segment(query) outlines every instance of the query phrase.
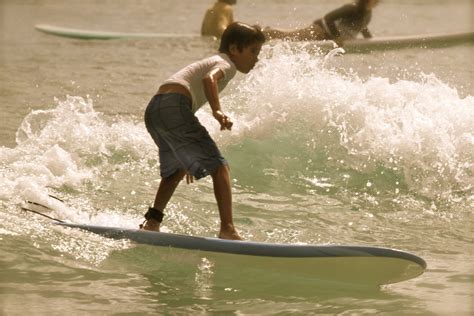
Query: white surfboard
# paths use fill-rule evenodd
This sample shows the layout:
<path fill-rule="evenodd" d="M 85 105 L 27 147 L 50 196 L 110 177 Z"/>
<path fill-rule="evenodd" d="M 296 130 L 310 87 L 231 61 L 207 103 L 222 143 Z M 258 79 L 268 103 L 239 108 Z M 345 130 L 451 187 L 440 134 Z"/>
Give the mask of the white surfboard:
<path fill-rule="evenodd" d="M 348 40 L 344 42 L 343 47 L 348 53 L 365 52 L 381 50 L 390 50 L 406 48 L 427 48 L 446 47 L 474 42 L 474 32 L 461 32 L 459 33 L 429 34 L 423 34 L 408 36 L 377 37 L 369 39 L 358 39 Z M 334 42 L 330 41 L 315 41 L 314 45 L 321 48 L 330 49 L 334 48 Z"/>
<path fill-rule="evenodd" d="M 89 40 L 108 40 L 112 39 L 155 38 L 198 38 L 202 36 L 199 34 L 187 33 L 136 33 L 118 32 L 98 31 L 79 29 L 55 26 L 46 24 L 35 24 L 35 29 L 41 32 L 52 35 L 71 38 Z"/>
<path fill-rule="evenodd" d="M 228 261 L 234 264 L 246 264 L 279 273 L 297 273 L 305 277 L 328 282 L 347 283 L 361 285 L 376 286 L 404 281 L 421 275 L 426 270 L 426 263 L 422 258 L 410 253 L 389 248 L 345 245 L 325 245 L 285 244 L 224 240 L 216 238 L 199 237 L 159 232 L 153 232 L 134 229 L 65 223 L 57 221 L 58 225 L 74 228 L 78 228 L 110 238 L 119 239 L 128 239 L 140 244 L 145 244 L 168 248 L 183 249 L 200 252 L 210 256 L 231 257 Z"/>
<path fill-rule="evenodd" d="M 474 32 L 459 32 L 457 33 L 423 34 L 407 36 L 378 37 L 370 39 L 361 39 L 347 40 L 344 44 L 344 48 L 347 53 L 367 52 L 378 50 L 389 50 L 405 48 L 444 47 L 474 42 Z M 198 34 L 168 33 L 142 33 L 120 32 L 97 31 L 62 27 L 45 24 L 38 24 L 34 26 L 36 30 L 52 35 L 77 39 L 94 40 L 127 39 L 152 38 L 198 38 L 202 36 Z M 311 43 L 318 47 L 325 49 L 329 49 L 333 48 L 334 42 L 330 41 L 316 41 Z"/>

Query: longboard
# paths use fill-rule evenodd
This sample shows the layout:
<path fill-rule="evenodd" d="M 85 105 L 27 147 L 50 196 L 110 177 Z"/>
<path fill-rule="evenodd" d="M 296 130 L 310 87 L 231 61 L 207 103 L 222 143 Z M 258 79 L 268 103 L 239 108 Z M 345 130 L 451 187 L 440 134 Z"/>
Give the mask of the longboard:
<path fill-rule="evenodd" d="M 363 52 L 379 50 L 389 50 L 407 48 L 434 47 L 444 47 L 474 42 L 474 32 L 459 32 L 455 33 L 425 34 L 406 36 L 377 37 L 370 39 L 360 39 L 348 40 L 344 42 L 344 49 L 349 53 Z M 90 40 L 132 39 L 147 38 L 198 38 L 202 35 L 192 33 L 188 34 L 180 33 L 144 33 L 122 32 L 97 31 L 56 26 L 45 24 L 36 24 L 35 29 L 41 32 L 57 36 L 79 39 Z M 333 48 L 335 42 L 329 41 L 313 41 L 312 44 L 316 47 L 327 49 Z"/>
<path fill-rule="evenodd" d="M 292 272 L 296 271 L 305 277 L 334 282 L 369 285 L 383 285 L 399 282 L 417 277 L 425 271 L 427 265 L 423 259 L 413 254 L 399 250 L 380 247 L 341 245 L 323 245 L 289 244 L 224 240 L 216 238 L 189 236 L 170 233 L 146 231 L 142 230 L 58 222 L 56 224 L 67 227 L 81 229 L 110 238 L 119 239 L 128 239 L 140 244 L 145 244 L 162 247 L 198 251 L 208 254 L 215 254 L 228 257 L 232 255 L 230 262 L 261 267 L 281 273 Z"/>
<path fill-rule="evenodd" d="M 220 260 L 224 259 L 223 266 L 233 266 L 237 269 L 243 266 L 249 266 L 269 272 L 274 272 L 278 274 L 295 275 L 330 283 L 338 283 L 368 286 L 377 286 L 405 281 L 417 277 L 425 271 L 427 264 L 423 259 L 413 254 L 403 251 L 389 248 L 351 245 L 328 245 L 290 244 L 226 240 L 215 238 L 193 236 L 170 233 L 146 231 L 137 229 L 71 223 L 54 218 L 42 212 L 54 210 L 50 207 L 35 202 L 27 201 L 28 206 L 20 209 L 40 215 L 51 220 L 56 224 L 70 229 L 80 229 L 109 238 L 118 239 L 127 239 L 140 244 L 156 246 L 163 249 L 189 251 L 194 254 L 198 253 Z M 54 196 L 49 196 L 65 204 L 62 200 Z"/>
<path fill-rule="evenodd" d="M 351 53 L 381 50 L 391 50 L 407 48 L 447 47 L 457 45 L 474 42 L 474 32 L 461 32 L 459 33 L 427 34 L 423 34 L 407 36 L 378 37 L 369 39 L 358 39 L 348 40 L 344 42 L 343 47 L 346 51 Z M 323 48 L 333 48 L 335 44 L 331 41 L 325 41 L 319 42 L 313 42 L 315 46 Z"/>
<path fill-rule="evenodd" d="M 117 39 L 162 38 L 198 38 L 202 36 L 199 34 L 187 33 L 140 33 L 120 32 L 98 31 L 79 29 L 55 26 L 46 24 L 38 24 L 34 26 L 36 30 L 47 34 L 71 38 L 89 40 L 104 40 Z"/>

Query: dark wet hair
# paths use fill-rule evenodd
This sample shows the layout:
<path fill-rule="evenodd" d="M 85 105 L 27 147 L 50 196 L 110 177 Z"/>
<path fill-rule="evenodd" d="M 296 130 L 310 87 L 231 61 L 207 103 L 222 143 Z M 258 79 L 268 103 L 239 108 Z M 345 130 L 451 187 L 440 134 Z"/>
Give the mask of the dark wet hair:
<path fill-rule="evenodd" d="M 265 43 L 265 37 L 261 30 L 259 26 L 252 26 L 244 23 L 238 22 L 234 22 L 229 25 L 222 34 L 220 43 L 219 52 L 224 53 L 228 53 L 231 45 L 235 43 L 240 52 L 244 48 L 255 43 Z"/>

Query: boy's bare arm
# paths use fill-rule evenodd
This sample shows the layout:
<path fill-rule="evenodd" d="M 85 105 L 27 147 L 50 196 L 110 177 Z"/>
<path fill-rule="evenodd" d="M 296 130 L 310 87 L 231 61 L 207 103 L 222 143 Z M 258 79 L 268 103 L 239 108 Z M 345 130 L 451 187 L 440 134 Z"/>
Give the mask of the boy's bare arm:
<path fill-rule="evenodd" d="M 202 80 L 206 97 L 211 107 L 213 114 L 214 118 L 219 122 L 221 126 L 221 130 L 230 130 L 233 124 L 230 118 L 223 113 L 221 109 L 218 91 L 217 82 L 224 77 L 222 70 L 218 69 L 214 69 L 209 72 Z"/>

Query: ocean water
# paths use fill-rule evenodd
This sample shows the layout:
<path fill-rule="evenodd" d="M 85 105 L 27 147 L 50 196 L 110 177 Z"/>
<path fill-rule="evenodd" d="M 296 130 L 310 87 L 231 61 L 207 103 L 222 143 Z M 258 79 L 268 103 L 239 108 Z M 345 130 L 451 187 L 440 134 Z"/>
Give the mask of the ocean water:
<path fill-rule="evenodd" d="M 221 132 L 206 106 L 197 116 L 214 137 L 231 166 L 235 222 L 244 239 L 280 243 L 349 244 L 391 247 L 412 252 L 427 260 L 428 270 L 418 278 L 378 289 L 333 288 L 290 275 L 275 275 L 253 268 L 251 259 L 240 266 L 199 253 L 138 245 L 52 225 L 49 220 L 22 212 L 19 206 L 26 200 L 35 200 L 58 210 L 48 214 L 72 222 L 137 228 L 160 183 L 157 150 L 142 121 L 144 109 L 160 83 L 177 69 L 215 52 L 218 43 L 210 39 L 152 39 L 105 41 L 85 41 L 60 38 L 35 32 L 32 25 L 42 23 L 97 30 L 118 31 L 198 33 L 204 9 L 213 1 L 161 0 L 90 0 L 86 1 L 0 0 L 0 103 L 1 114 L 0 148 L 0 315 L 106 315 L 110 314 L 151 315 L 312 315 L 470 315 L 474 312 L 473 185 L 474 121 L 473 44 L 444 48 L 396 50 L 366 54 L 326 54 L 307 49 L 307 44 L 272 42 L 264 46 L 257 67 L 247 75 L 238 74 L 221 96 L 222 106 L 235 122 L 232 132 Z M 376 8 L 371 28 L 375 36 L 384 36 L 467 31 L 471 29 L 472 0 L 441 1 L 437 0 L 401 1 L 385 0 Z M 201 236 L 216 236 L 218 219 L 210 178 L 188 185 L 182 184 L 174 195 L 166 213 L 163 231 Z M 273 0 L 240 0 L 234 9 L 237 20 L 287 28 L 304 25 L 345 1 Z M 68 207 L 49 196 L 62 198 Z"/>

